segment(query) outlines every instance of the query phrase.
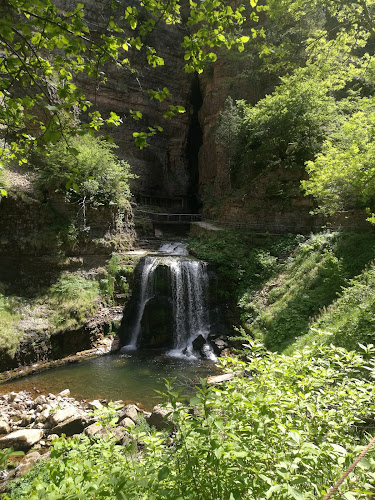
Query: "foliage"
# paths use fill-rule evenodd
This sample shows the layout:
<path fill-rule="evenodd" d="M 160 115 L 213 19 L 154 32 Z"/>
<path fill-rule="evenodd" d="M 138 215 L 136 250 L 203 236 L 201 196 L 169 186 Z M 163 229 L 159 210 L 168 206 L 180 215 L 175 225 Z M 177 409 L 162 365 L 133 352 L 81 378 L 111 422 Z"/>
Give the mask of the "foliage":
<path fill-rule="evenodd" d="M 288 168 L 295 167 L 302 167 L 305 161 L 312 159 L 315 153 L 319 150 L 327 129 L 333 117 L 334 101 L 327 93 L 327 86 L 326 82 L 306 78 L 303 72 L 297 72 L 292 76 L 283 78 L 281 83 L 271 95 L 265 97 L 254 106 L 248 106 L 241 102 L 239 104 L 244 117 L 238 140 L 239 163 L 245 165 L 241 173 L 246 176 L 246 170 L 255 171 L 256 174 L 265 170 L 280 167 Z M 241 176 L 238 177 L 237 184 L 241 182 Z"/>
<path fill-rule="evenodd" d="M 375 174 L 374 163 L 375 157 L 374 134 L 375 129 L 374 106 L 372 99 L 362 99 L 360 110 L 348 117 L 337 132 L 333 134 L 325 141 L 322 150 L 313 161 L 309 161 L 306 167 L 309 174 L 309 179 L 301 182 L 307 195 L 313 195 L 317 200 L 320 206 L 320 211 L 328 213 L 360 207 L 368 208 L 372 213 L 375 209 Z"/>
<path fill-rule="evenodd" d="M 13 355 L 17 348 L 21 336 L 21 332 L 18 330 L 17 325 L 20 318 L 18 310 L 18 304 L 15 298 L 7 296 L 0 282 L 0 322 L 1 326 L 0 331 L 0 348 L 8 353 L 8 354 Z"/>
<path fill-rule="evenodd" d="M 107 265 L 107 271 L 106 276 L 100 279 L 99 284 L 100 290 L 103 296 L 112 301 L 115 297 L 115 292 L 128 298 L 130 294 L 129 280 L 131 280 L 135 267 L 132 260 L 129 257 L 113 253 Z"/>
<path fill-rule="evenodd" d="M 54 331 L 62 331 L 76 328 L 82 325 L 88 317 L 92 315 L 98 307 L 99 289 L 98 282 L 86 279 L 78 274 L 63 273 L 55 284 L 50 287 L 48 301 L 53 313 L 50 320 L 53 326 Z"/>
<path fill-rule="evenodd" d="M 112 150 L 118 146 L 102 139 L 89 136 L 79 137 L 71 138 L 69 146 L 63 141 L 49 148 L 46 164 L 38 168 L 38 184 L 45 190 L 59 190 L 63 192 L 68 191 L 68 197 L 71 201 L 90 206 L 116 204 L 123 206 L 126 200 L 130 197 L 129 180 L 134 177 L 129 171 L 130 167 L 126 162 L 117 158 Z M 74 154 L 70 153 L 74 147 Z"/>
<path fill-rule="evenodd" d="M 375 238 L 372 233 L 353 234 L 342 232 L 324 232 L 306 237 L 301 235 L 276 237 L 262 243 L 254 241 L 254 235 L 242 231 L 224 230 L 199 238 L 190 240 L 190 248 L 198 257 L 215 264 L 219 279 L 218 293 L 226 300 L 233 300 L 240 310 L 240 323 L 252 336 L 263 339 L 268 349 L 280 351 L 295 349 L 295 345 L 304 345 L 303 335 L 308 345 L 315 340 L 316 329 L 331 331 L 333 325 L 325 327 L 313 324 L 314 331 L 310 329 L 313 320 L 339 297 L 342 287 L 347 287 L 347 304 L 349 304 L 351 293 L 356 294 L 355 287 L 350 286 L 351 280 L 365 270 L 374 257 Z M 350 349 L 358 349 L 357 342 L 367 343 L 373 340 L 368 336 L 371 329 L 370 312 L 367 318 L 368 323 L 356 321 L 352 319 L 362 315 L 362 307 L 357 312 L 355 294 L 352 306 L 338 308 L 340 321 L 348 327 L 339 329 L 346 340 L 337 340 L 338 344 Z M 370 311 L 372 302 L 364 300 L 363 309 Z M 335 344 L 338 337 L 334 336 L 328 341 Z M 369 284 L 367 292 L 370 298 L 372 289 Z M 322 321 L 326 318 L 323 312 Z M 331 323 L 327 316 L 327 324 Z"/>
<path fill-rule="evenodd" d="M 372 234 L 353 235 L 342 233 L 323 233 L 312 236 L 298 246 L 285 264 L 284 268 L 258 291 L 245 293 L 239 302 L 242 309 L 242 319 L 251 333 L 262 338 L 269 349 L 281 351 L 294 344 L 298 337 L 308 334 L 310 341 L 314 341 L 314 336 L 309 334 L 312 319 L 319 314 L 321 310 L 335 301 L 343 286 L 347 286 L 349 279 L 360 273 L 373 258 L 375 241 Z M 346 332 L 348 343 L 344 345 L 353 349 L 358 348 L 350 330 Z M 347 317 L 351 314 L 349 310 L 344 313 Z M 335 343 L 334 338 L 329 341 Z"/>
<path fill-rule="evenodd" d="M 355 278 L 349 281 L 348 286 L 342 289 L 340 296 L 329 308 L 323 310 L 319 317 L 311 324 L 309 331 L 305 336 L 298 339 L 293 346 L 291 350 L 297 349 L 301 346 L 310 344 L 314 342 L 318 344 L 326 344 L 330 343 L 350 349 L 358 350 L 358 345 L 374 343 L 375 317 L 375 267 L 373 263 Z"/>
<path fill-rule="evenodd" d="M 283 499 L 307 499 L 322 498 L 359 454 L 371 438 L 374 409 L 374 388 L 372 382 L 363 377 L 374 374 L 373 350 L 367 348 L 362 355 L 331 346 L 303 350 L 290 357 L 267 352 L 260 343 L 250 341 L 246 346 L 248 361 L 241 363 L 228 359 L 227 366 L 240 367 L 251 377 L 237 377 L 219 388 L 208 387 L 203 381 L 195 396 L 186 404 L 180 404 L 180 395 L 169 387 L 167 391 L 174 430 L 170 440 L 165 441 L 165 435 L 142 430 L 134 437 L 142 442 L 142 453 L 137 456 L 109 440 L 91 441 L 86 437 L 56 440 L 50 460 L 40 463 L 30 472 L 12 484 L 8 499 L 26 498 L 81 498 L 172 499 L 182 498 L 207 500 L 276 498 Z M 339 496 L 348 499 L 365 499 L 374 489 L 375 450 L 371 450 L 340 487 Z"/>
<path fill-rule="evenodd" d="M 0 76 L 0 122 L 3 133 L 2 157 L 18 158 L 19 162 L 26 162 L 26 152 L 32 147 L 38 151 L 43 151 L 45 145 L 91 130 L 97 130 L 104 124 L 112 126 L 120 125 L 122 118 L 112 111 L 105 118 L 86 97 L 77 82 L 88 77 L 92 79 L 96 87 L 106 82 L 105 65 L 111 63 L 137 75 L 132 61 L 139 60 L 139 51 L 143 54 L 147 65 L 153 68 L 164 64 L 163 58 L 148 42 L 150 33 L 157 29 L 159 24 L 180 24 L 188 28 L 182 42 L 186 70 L 201 72 L 206 64 L 217 59 L 212 48 L 224 45 L 228 49 L 235 45 L 241 51 L 249 37 L 242 34 L 242 25 L 248 21 L 254 23 L 257 19 L 257 13 L 265 8 L 257 5 L 257 0 L 251 0 L 251 8 L 240 5 L 232 9 L 230 2 L 214 0 L 190 3 L 188 11 L 182 15 L 180 2 L 176 0 L 167 3 L 157 0 L 142 1 L 139 6 L 131 5 L 123 6 L 122 2 L 114 0 L 105 6 L 94 27 L 85 18 L 84 4 L 78 3 L 70 12 L 60 9 L 50 0 L 4 0 L 0 25 Z M 147 138 L 163 130 L 160 125 L 155 124 L 133 134 L 136 144 L 141 148 L 147 146 Z M 149 96 L 160 101 L 171 97 L 167 88 L 162 89 L 149 89 Z M 185 110 L 181 107 L 170 104 L 167 118 Z M 130 109 L 128 115 L 136 120 L 142 119 L 142 112 Z M 88 112 L 88 123 L 79 123 L 79 114 Z"/>
<path fill-rule="evenodd" d="M 237 150 L 237 137 L 239 133 L 241 122 L 242 122 L 239 108 L 236 106 L 231 97 L 228 96 L 225 102 L 223 111 L 220 114 L 216 131 L 216 141 L 221 147 L 227 159 L 227 168 L 230 173 L 232 168 L 232 163 L 235 158 Z"/>
<path fill-rule="evenodd" d="M 247 289 L 255 290 L 280 268 L 280 262 L 292 251 L 301 236 L 286 236 L 278 239 L 266 238 L 263 243 L 255 242 L 253 234 L 242 231 L 225 229 L 220 231 L 210 233 L 199 238 L 189 238 L 189 250 L 202 259 L 215 264 L 220 278 L 219 292 L 223 297 L 238 300 Z"/>

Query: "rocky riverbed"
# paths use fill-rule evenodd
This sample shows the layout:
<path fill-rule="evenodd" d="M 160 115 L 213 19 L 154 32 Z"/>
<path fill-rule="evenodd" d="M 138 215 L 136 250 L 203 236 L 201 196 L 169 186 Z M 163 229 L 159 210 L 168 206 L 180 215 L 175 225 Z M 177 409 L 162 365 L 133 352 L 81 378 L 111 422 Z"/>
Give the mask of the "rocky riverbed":
<path fill-rule="evenodd" d="M 83 433 L 88 436 L 93 438 L 113 436 L 117 444 L 127 445 L 133 439 L 131 431 L 144 417 L 151 426 L 161 429 L 167 425 L 165 419 L 168 410 L 157 405 L 152 412 L 144 411 L 134 404 L 126 404 L 122 401 L 117 401 L 110 404 L 106 400 L 79 401 L 71 397 L 69 388 L 56 395 L 52 394 L 45 395 L 39 394 L 34 396 L 28 392 L 13 392 L 0 396 L 0 449 L 12 448 L 25 453 L 17 464 L 14 464 L 14 468 L 1 470 L 5 465 L 0 466 L 0 493 L 5 491 L 9 481 L 25 473 L 38 461 L 49 457 L 49 449 L 55 439 L 64 434 L 68 437 Z M 101 414 L 105 413 L 111 411 L 111 422 L 116 421 L 115 425 L 106 423 Z"/>

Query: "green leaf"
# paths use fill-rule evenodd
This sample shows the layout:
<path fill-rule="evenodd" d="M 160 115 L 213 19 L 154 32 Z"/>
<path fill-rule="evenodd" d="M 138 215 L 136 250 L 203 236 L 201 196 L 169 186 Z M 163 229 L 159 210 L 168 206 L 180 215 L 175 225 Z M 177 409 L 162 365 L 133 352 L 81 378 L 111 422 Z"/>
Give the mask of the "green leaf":
<path fill-rule="evenodd" d="M 164 480 L 168 477 L 170 473 L 170 469 L 166 466 L 164 466 L 159 470 L 158 475 L 158 480 L 160 481 Z"/>
<path fill-rule="evenodd" d="M 305 500 L 305 497 L 303 493 L 302 493 L 298 490 L 289 485 L 288 486 L 288 492 L 291 496 L 292 497 L 296 500 Z"/>

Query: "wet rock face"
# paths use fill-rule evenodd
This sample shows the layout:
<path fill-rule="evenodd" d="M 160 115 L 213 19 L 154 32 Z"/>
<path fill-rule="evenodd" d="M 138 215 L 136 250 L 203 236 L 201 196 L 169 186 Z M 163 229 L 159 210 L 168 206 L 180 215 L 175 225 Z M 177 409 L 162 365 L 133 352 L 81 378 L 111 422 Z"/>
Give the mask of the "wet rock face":
<path fill-rule="evenodd" d="M 149 300 L 145 307 L 142 318 L 141 325 L 142 336 L 141 336 L 140 347 L 171 347 L 173 343 L 173 309 L 172 304 L 169 298 L 164 296 L 159 295 Z"/>

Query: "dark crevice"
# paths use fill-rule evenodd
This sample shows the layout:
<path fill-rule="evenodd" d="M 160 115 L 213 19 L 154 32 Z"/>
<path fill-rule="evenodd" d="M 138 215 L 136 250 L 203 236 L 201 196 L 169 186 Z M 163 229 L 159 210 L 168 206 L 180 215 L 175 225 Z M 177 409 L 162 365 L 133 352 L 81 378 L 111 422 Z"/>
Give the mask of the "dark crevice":
<path fill-rule="evenodd" d="M 199 195 L 199 171 L 198 156 L 199 150 L 203 142 L 203 133 L 200 124 L 198 114 L 203 102 L 198 75 L 196 73 L 192 86 L 190 102 L 193 110 L 191 118 L 187 144 L 187 153 L 190 177 L 187 193 L 189 210 L 193 213 L 199 213 L 201 206 L 201 201 Z"/>

